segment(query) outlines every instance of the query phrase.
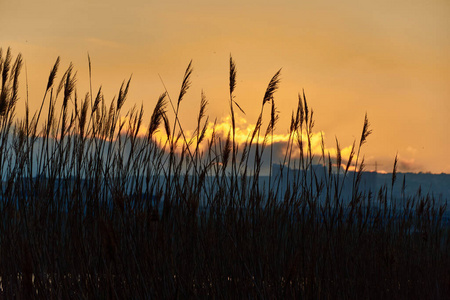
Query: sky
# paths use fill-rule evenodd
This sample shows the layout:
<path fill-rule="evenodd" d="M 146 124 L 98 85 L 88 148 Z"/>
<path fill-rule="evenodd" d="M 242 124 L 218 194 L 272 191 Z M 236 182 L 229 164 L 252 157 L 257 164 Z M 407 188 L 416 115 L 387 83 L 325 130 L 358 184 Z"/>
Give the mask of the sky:
<path fill-rule="evenodd" d="M 129 97 L 123 109 L 127 110 L 142 103 L 148 119 L 165 85 L 172 98 L 177 98 L 184 73 L 189 61 L 193 61 L 192 85 L 180 106 L 180 119 L 184 128 L 193 129 L 203 90 L 209 102 L 207 113 L 212 121 L 226 122 L 229 105 L 229 58 L 231 54 L 237 65 L 236 100 L 246 114 L 238 113 L 242 132 L 257 121 L 266 87 L 273 75 L 282 67 L 280 86 L 274 97 L 280 119 L 275 131 L 280 138 L 287 134 L 292 111 L 296 109 L 298 93 L 304 90 L 310 107 L 314 109 L 315 131 L 324 134 L 326 148 L 334 148 L 336 136 L 344 149 L 360 138 L 365 112 L 368 116 L 373 131 L 363 149 L 368 169 L 373 169 L 376 161 L 379 171 L 391 172 L 396 154 L 399 158 L 398 171 L 415 172 L 450 173 L 450 2 L 446 0 L 354 1 L 292 1 L 288 0 L 268 1 L 215 1 L 89 0 L 68 1 L 64 0 L 18 0 L 12 1 L 0 0 L 0 46 L 5 51 L 10 46 L 14 55 L 22 53 L 26 67 L 21 76 L 21 90 L 25 90 L 26 75 L 28 79 L 31 112 L 39 109 L 49 73 L 57 57 L 61 57 L 60 77 L 72 61 L 77 72 L 77 92 L 82 95 L 89 91 L 88 52 L 92 62 L 92 83 L 95 91 L 101 86 L 108 103 L 117 94 L 121 83 L 132 75 Z M 22 117 L 25 104 L 23 94 L 16 115 Z"/>

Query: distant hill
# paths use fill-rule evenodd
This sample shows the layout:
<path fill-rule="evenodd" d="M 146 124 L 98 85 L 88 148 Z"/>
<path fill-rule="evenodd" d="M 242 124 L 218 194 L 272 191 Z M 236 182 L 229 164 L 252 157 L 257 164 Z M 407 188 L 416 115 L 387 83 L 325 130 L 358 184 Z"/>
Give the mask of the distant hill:
<path fill-rule="evenodd" d="M 410 173 L 397 173 L 393 189 L 393 196 L 397 198 L 402 197 L 403 180 L 405 183 L 404 193 L 406 197 L 417 195 L 419 192 L 423 195 L 429 195 L 434 197 L 442 202 L 450 202 L 450 174 Z M 389 193 L 391 192 L 392 180 L 392 172 L 387 174 L 372 172 L 362 172 L 360 191 L 368 191 L 377 192 L 385 185 L 388 189 Z M 348 172 L 345 181 L 343 191 L 343 195 L 351 195 L 351 191 L 354 174 L 354 172 Z M 327 168 L 321 165 L 313 165 L 312 170 L 318 179 L 323 179 L 328 172 Z M 296 176 L 303 173 L 297 169 L 290 169 L 283 167 L 283 176 L 285 179 L 288 173 L 292 179 Z M 274 163 L 272 170 L 272 177 L 280 176 L 281 165 Z M 340 179 L 344 180 L 343 175 L 341 170 Z"/>

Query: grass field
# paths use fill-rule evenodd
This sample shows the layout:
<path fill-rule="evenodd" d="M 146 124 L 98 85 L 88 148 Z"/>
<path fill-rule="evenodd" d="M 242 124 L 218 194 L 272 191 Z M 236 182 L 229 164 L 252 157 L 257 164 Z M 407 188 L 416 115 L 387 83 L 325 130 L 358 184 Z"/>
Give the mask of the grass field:
<path fill-rule="evenodd" d="M 15 115 L 19 91 L 19 75 L 22 64 L 21 56 L 14 57 L 9 49 L 0 54 L 1 89 L 0 100 L 0 165 L 2 185 L 0 191 L 0 297 L 8 299 L 52 298 L 141 299 L 202 298 L 373 299 L 385 298 L 406 299 L 447 299 L 450 294 L 450 230 L 442 221 L 445 210 L 430 194 L 416 193 L 398 199 L 390 193 L 398 183 L 395 158 L 391 184 L 370 192 L 360 189 L 361 175 L 364 170 L 363 147 L 371 132 L 367 115 L 364 119 L 361 136 L 354 144 L 350 156 L 343 159 L 338 141 L 335 156 L 326 153 L 322 138 L 322 155 L 316 155 L 311 148 L 314 119 L 304 93 L 299 95 L 297 107 L 292 117 L 286 154 L 281 170 L 270 172 L 266 185 L 260 184 L 262 157 L 268 153 L 272 167 L 272 139 L 278 119 L 274 96 L 279 83 L 279 71 L 269 81 L 255 128 L 244 144 L 237 143 L 235 137 L 235 114 L 240 108 L 233 95 L 236 84 L 236 66 L 230 56 L 229 97 L 231 124 L 227 138 L 208 133 L 207 98 L 201 97 L 196 129 L 191 136 L 187 135 L 178 119 L 181 103 L 190 86 L 192 66 L 187 67 L 178 97 L 171 97 L 166 90 L 161 94 L 147 124 L 142 107 L 123 112 L 122 107 L 127 98 L 130 81 L 123 83 L 115 100 L 107 104 L 100 89 L 93 94 L 92 88 L 80 99 L 75 92 L 76 77 L 72 65 L 57 80 L 59 57 L 51 71 L 40 110 L 30 114 L 26 98 L 26 115 L 20 118 Z M 351 194 L 343 198 L 344 181 L 351 184 Z M 315 165 L 322 165 L 325 176 L 317 176 Z M 176 116 L 169 121 L 168 110 Z M 291 155 L 296 151 L 301 153 L 298 158 Z M 146 128 L 145 135 L 137 134 Z"/>

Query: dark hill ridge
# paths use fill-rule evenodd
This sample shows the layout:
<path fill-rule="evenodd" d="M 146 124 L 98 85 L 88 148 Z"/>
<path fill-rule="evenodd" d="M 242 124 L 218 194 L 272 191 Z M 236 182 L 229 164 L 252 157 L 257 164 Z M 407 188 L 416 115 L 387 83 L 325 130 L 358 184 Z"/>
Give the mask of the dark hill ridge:
<path fill-rule="evenodd" d="M 403 182 L 405 183 L 404 193 L 405 197 L 417 195 L 419 192 L 423 195 L 427 195 L 434 196 L 440 203 L 444 203 L 450 199 L 450 174 L 440 173 L 442 174 L 420 173 L 397 173 L 393 188 L 393 197 L 398 198 L 403 197 Z M 367 191 L 378 192 L 384 186 L 386 186 L 390 195 L 392 183 L 392 173 L 363 172 L 361 177 L 360 190 Z M 354 172 L 349 172 L 346 176 L 342 196 L 351 195 Z M 317 176 L 318 180 L 323 179 L 328 175 L 327 167 L 320 165 L 312 165 L 313 173 Z M 303 172 L 295 169 L 283 167 L 283 178 L 286 178 L 287 174 L 292 178 Z M 279 176 L 282 165 L 274 164 L 272 173 L 273 177 Z M 339 177 L 341 181 L 344 180 L 342 169 Z"/>

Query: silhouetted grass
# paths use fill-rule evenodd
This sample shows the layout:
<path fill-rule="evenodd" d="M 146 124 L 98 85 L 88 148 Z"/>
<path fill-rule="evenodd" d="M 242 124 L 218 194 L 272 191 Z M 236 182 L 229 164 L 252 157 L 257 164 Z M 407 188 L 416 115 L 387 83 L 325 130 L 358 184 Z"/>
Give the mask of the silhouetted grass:
<path fill-rule="evenodd" d="M 2 76 L 0 103 L 0 167 L 2 184 L 0 194 L 0 295 L 5 298 L 164 298 L 354 298 L 446 298 L 450 293 L 450 234 L 447 224 L 441 223 L 446 208 L 437 205 L 434 198 L 419 192 L 396 200 L 390 192 L 395 184 L 396 162 L 391 186 L 369 192 L 359 188 L 364 165 L 361 149 L 371 132 L 366 114 L 360 141 L 352 149 L 343 171 L 340 166 L 343 161 L 338 140 L 336 156 L 326 153 L 323 138 L 321 157 L 312 152 L 313 112 L 309 107 L 304 92 L 299 96 L 297 109 L 292 118 L 284 161 L 278 172 L 271 171 L 268 185 L 262 185 L 261 167 L 263 151 L 273 151 L 271 140 L 278 118 L 273 97 L 279 83 L 280 71 L 270 80 L 254 130 L 242 146 L 235 141 L 235 105 L 243 112 L 235 100 L 233 93 L 236 83 L 236 64 L 230 56 L 230 106 L 232 126 L 225 141 L 214 133 L 207 137 L 206 97 L 202 94 L 196 129 L 192 136 L 187 136 L 178 117 L 180 105 L 190 86 L 192 63 L 186 70 L 177 102 L 173 103 L 167 90 L 159 98 L 147 125 L 142 106 L 124 113 L 120 110 L 127 98 L 130 81 L 120 87 L 117 99 L 107 105 L 100 88 L 94 97 L 92 90 L 80 99 L 75 91 L 76 78 L 71 64 L 56 84 L 60 60 L 55 61 L 39 111 L 31 116 L 26 103 L 26 115 L 20 120 L 14 115 L 18 96 L 18 80 L 22 59 L 19 54 L 14 63 L 9 48 L 5 56 L 0 53 L 0 69 Z M 261 132 L 265 107 L 271 103 L 268 129 Z M 352 191 L 349 196 L 343 192 L 344 183 L 351 179 Z M 175 117 L 170 122 L 166 110 L 173 110 Z M 147 130 L 146 137 L 137 133 L 144 126 Z M 301 153 L 298 159 L 291 154 L 297 149 Z"/>

